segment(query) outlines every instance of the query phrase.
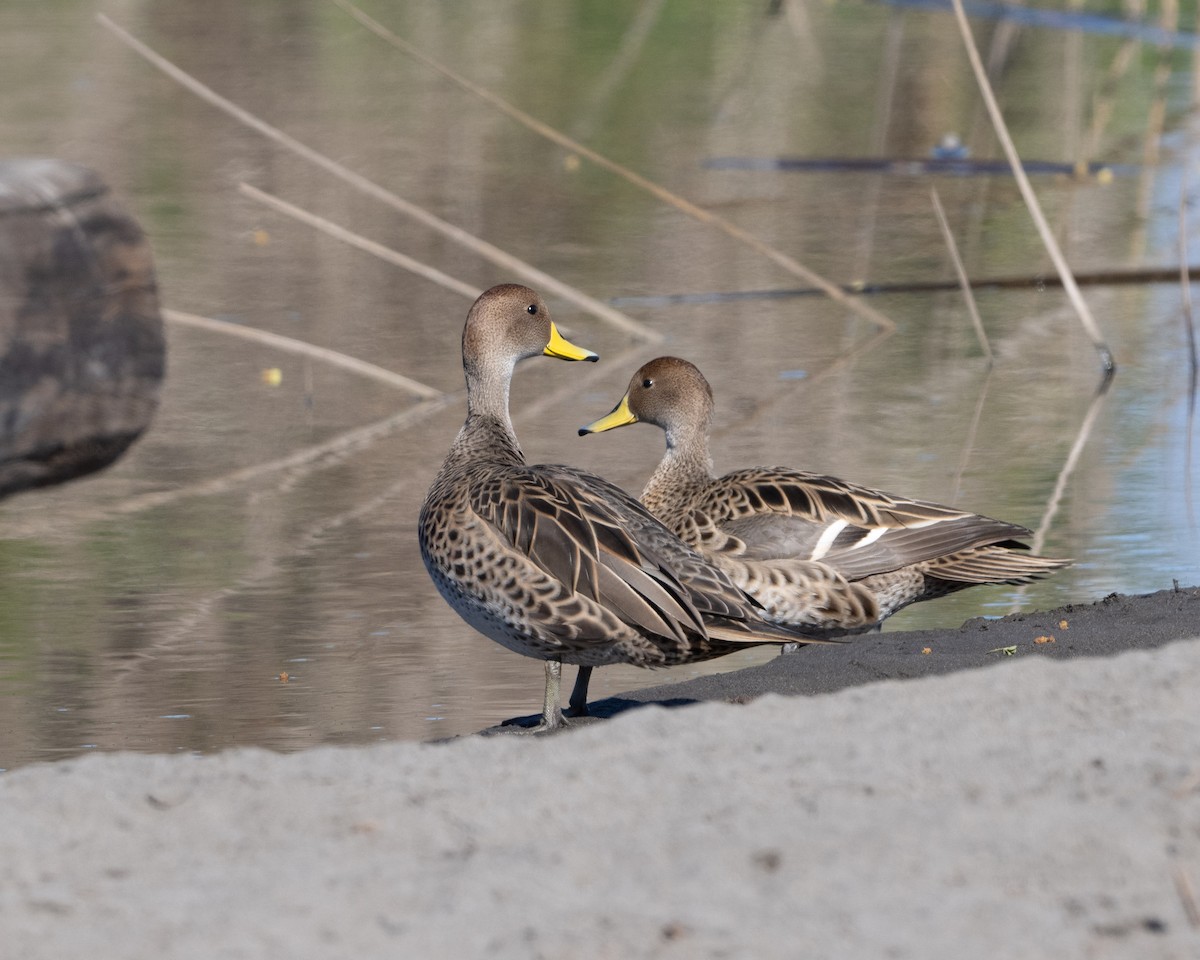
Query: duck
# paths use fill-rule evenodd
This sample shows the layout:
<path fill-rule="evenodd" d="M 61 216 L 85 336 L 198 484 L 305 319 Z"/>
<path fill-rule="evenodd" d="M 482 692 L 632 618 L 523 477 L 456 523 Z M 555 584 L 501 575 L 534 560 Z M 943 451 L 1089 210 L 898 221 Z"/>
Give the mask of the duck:
<path fill-rule="evenodd" d="M 543 709 L 536 731 L 557 731 L 568 724 L 559 702 L 562 663 L 581 667 L 570 702 L 572 715 L 587 714 L 587 687 L 592 668 L 617 662 L 654 667 L 708 660 L 754 645 L 808 643 L 804 633 L 769 621 L 762 607 L 716 566 L 674 534 L 631 495 L 595 474 L 561 464 L 528 464 L 516 436 L 509 412 L 510 383 L 518 361 L 540 355 L 571 361 L 597 361 L 598 355 L 567 340 L 558 330 L 542 297 L 527 285 L 501 284 L 482 293 L 469 310 L 462 336 L 462 358 L 467 394 L 467 416 L 429 489 L 419 514 L 418 537 L 422 560 L 438 592 L 469 626 L 515 653 L 545 661 Z"/>
<path fill-rule="evenodd" d="M 711 386 L 696 365 L 677 357 L 663 355 L 645 364 L 633 374 L 626 393 L 609 414 L 579 429 L 581 437 L 641 422 L 663 429 L 667 448 L 641 493 L 640 502 L 679 537 L 717 565 L 740 587 L 760 602 L 773 622 L 802 629 L 814 637 L 846 636 L 877 629 L 885 619 L 906 606 L 981 584 L 1021 584 L 1046 576 L 1073 561 L 1033 555 L 1021 540 L 1032 535 L 1026 527 L 932 502 L 894 495 L 833 477 L 781 467 L 752 466 L 716 476 L 708 442 L 715 404 Z"/>

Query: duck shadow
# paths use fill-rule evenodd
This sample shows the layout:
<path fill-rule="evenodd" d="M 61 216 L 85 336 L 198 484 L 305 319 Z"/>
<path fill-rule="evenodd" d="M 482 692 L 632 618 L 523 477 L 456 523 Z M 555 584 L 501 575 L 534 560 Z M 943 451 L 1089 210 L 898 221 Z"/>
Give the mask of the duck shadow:
<path fill-rule="evenodd" d="M 538 736 L 551 735 L 568 730 L 577 729 L 612 718 L 623 713 L 640 708 L 654 706 L 672 709 L 704 702 L 697 698 L 679 697 L 649 700 L 637 700 L 626 697 L 614 696 L 588 703 L 588 715 L 580 717 L 569 716 L 567 725 L 554 731 L 541 731 Z M 478 731 L 478 735 L 485 736 L 530 733 L 541 722 L 541 713 L 511 718 L 491 727 Z"/>

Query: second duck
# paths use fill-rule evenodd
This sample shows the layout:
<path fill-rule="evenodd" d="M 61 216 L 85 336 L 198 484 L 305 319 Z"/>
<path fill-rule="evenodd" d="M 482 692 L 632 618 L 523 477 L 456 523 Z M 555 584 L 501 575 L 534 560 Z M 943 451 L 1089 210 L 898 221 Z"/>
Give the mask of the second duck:
<path fill-rule="evenodd" d="M 816 635 L 835 636 L 869 630 L 906 605 L 984 583 L 1028 583 L 1072 562 L 1033 555 L 1018 540 L 1031 534 L 1025 527 L 934 503 L 897 496 L 830 477 L 778 467 L 750 467 L 715 477 L 707 442 L 714 406 L 712 388 L 693 363 L 674 357 L 660 357 L 644 365 L 633 375 L 626 394 L 610 414 L 580 429 L 581 436 L 641 421 L 661 427 L 666 434 L 666 452 L 643 491 L 641 502 L 680 538 L 713 560 L 732 580 L 762 603 L 771 619 Z"/>

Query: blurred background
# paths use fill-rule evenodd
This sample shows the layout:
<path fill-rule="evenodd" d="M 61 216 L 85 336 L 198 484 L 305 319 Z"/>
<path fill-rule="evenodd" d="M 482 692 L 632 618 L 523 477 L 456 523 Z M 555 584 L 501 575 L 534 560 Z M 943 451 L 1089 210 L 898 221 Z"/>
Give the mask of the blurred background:
<path fill-rule="evenodd" d="M 649 334 L 623 329 L 548 291 L 556 321 L 603 358 L 594 368 L 535 360 L 519 369 L 512 398 L 517 429 L 529 459 L 583 465 L 638 493 L 662 451 L 662 434 L 648 426 L 580 440 L 575 429 L 611 409 L 639 364 L 665 352 L 696 361 L 716 390 L 715 465 L 786 464 L 1027 524 L 1044 554 L 1076 557 L 1076 566 L 1030 588 L 980 588 L 906 610 L 887 630 L 960 625 L 965 619 L 1200 583 L 1189 353 L 1180 280 L 1085 286 L 1084 295 L 1119 365 L 1109 391 L 1099 396 L 1100 362 L 1054 275 L 995 138 L 950 11 L 854 0 L 459 0 L 363 1 L 364 11 L 429 57 L 591 149 L 717 214 L 837 284 L 897 285 L 863 300 L 895 324 L 893 332 L 828 297 L 766 255 L 540 135 L 374 33 L 331 0 L 114 0 L 0 5 L 0 141 L 7 156 L 55 156 L 96 168 L 150 234 L 164 308 L 271 332 L 377 365 L 426 385 L 426 395 L 305 353 L 168 318 L 169 365 L 161 409 L 151 429 L 115 467 L 88 479 L 0 502 L 0 768 L 98 749 L 209 750 L 252 743 L 274 748 L 452 736 L 539 708 L 542 667 L 475 634 L 441 601 L 422 567 L 415 538 L 418 507 L 464 414 L 458 338 L 471 298 L 284 214 L 241 188 L 243 182 L 479 289 L 521 278 L 232 118 L 154 67 L 96 19 L 101 12 L 205 86 L 356 174 L 622 312 Z M 1068 261 L 1079 274 L 1175 270 L 1197 236 L 1196 106 L 1195 5 L 1106 4 L 1071 9 L 1055 27 L 977 15 L 971 25 L 1018 149 Z M 990 367 L 972 326 L 930 198 L 935 186 L 971 278 L 1022 278 L 1014 287 L 978 286 L 977 302 L 995 359 Z M 760 661 L 774 651 L 660 673 L 617 667 L 597 671 L 592 696 Z M 1164 32 L 1109 31 L 1131 20 Z"/>

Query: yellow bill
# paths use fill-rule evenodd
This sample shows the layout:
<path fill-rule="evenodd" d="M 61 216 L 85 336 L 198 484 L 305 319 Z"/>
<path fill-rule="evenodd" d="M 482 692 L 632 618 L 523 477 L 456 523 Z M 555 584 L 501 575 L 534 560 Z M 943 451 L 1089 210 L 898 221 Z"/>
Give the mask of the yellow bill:
<path fill-rule="evenodd" d="M 627 394 L 609 414 L 579 429 L 578 434 L 582 436 L 591 433 L 598 433 L 638 422 L 638 418 L 630 411 L 628 396 Z"/>
<path fill-rule="evenodd" d="M 550 328 L 550 341 L 544 349 L 544 355 L 561 359 L 575 361 L 585 360 L 594 362 L 600 359 L 596 353 L 573 344 L 562 336 L 555 325 L 551 321 Z"/>

